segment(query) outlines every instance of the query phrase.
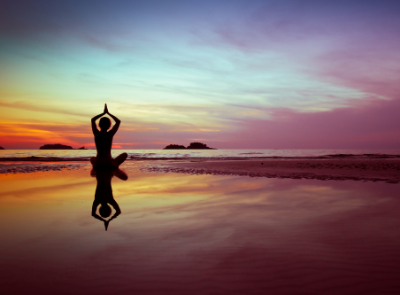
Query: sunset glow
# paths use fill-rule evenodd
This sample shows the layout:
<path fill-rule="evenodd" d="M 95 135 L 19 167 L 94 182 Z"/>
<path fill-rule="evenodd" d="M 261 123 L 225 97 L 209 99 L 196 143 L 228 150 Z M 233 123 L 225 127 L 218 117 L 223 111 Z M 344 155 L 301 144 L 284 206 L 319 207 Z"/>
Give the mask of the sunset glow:
<path fill-rule="evenodd" d="M 0 145 L 7 149 L 18 148 L 37 148 L 46 143 L 60 143 L 78 147 L 95 148 L 89 119 L 102 112 L 104 103 L 108 104 L 110 112 L 122 120 L 121 128 L 114 138 L 114 148 L 161 148 L 170 143 L 188 145 L 191 141 L 200 140 L 215 148 L 400 148 L 400 50 L 400 2 L 387 0 L 376 1 L 256 0 L 189 1 L 176 0 L 106 1 L 33 1 L 2 1 L 0 10 Z"/>

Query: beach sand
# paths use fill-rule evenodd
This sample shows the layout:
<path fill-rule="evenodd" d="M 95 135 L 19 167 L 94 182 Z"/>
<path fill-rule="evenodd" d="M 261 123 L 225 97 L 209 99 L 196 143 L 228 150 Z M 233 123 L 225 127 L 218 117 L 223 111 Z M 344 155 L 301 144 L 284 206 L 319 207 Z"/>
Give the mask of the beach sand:
<path fill-rule="evenodd" d="M 134 167 L 147 172 L 168 172 L 194 174 L 232 175 L 256 177 L 301 179 L 338 180 L 379 181 L 391 183 L 400 183 L 400 158 L 346 158 L 326 159 L 316 158 L 298 159 L 284 158 L 282 159 L 263 159 L 225 160 L 161 160 L 127 161 L 121 166 L 128 170 Z M 86 161 L 78 161 L 74 160 L 64 161 L 58 161 L 54 159 L 50 161 L 14 161 L 7 161 L 3 160 L 0 164 L 0 174 L 15 173 L 27 173 L 43 171 L 58 171 L 64 169 L 79 169 L 80 166 L 91 165 Z"/>
<path fill-rule="evenodd" d="M 63 162 L 59 161 L 55 162 L 39 162 L 11 161 L 9 162 L 5 161 L 0 163 L 0 174 L 21 173 L 46 172 L 44 171 L 60 171 L 64 169 L 69 170 L 74 169 L 78 169 L 82 166 L 90 165 L 87 161 L 83 162 Z"/>
<path fill-rule="evenodd" d="M 380 182 L 338 181 L 319 181 L 317 171 L 354 174 L 377 167 L 375 172 L 392 172 L 392 161 L 372 162 L 367 166 L 366 161 L 338 161 L 297 160 L 200 162 L 128 161 L 120 167 L 130 177 L 125 181 L 115 176 L 112 181 L 112 193 L 122 212 L 105 230 L 103 222 L 92 217 L 91 212 L 99 181 L 91 175 L 91 166 L 88 162 L 20 163 L 3 163 L 0 178 L 0 229 L 2 233 L 0 274 L 3 293 L 10 294 L 155 294 L 194 294 L 396 294 L 400 289 L 400 258 L 398 251 L 400 244 L 400 212 L 399 185 Z M 315 179 L 277 179 L 294 173 L 311 173 Z M 178 170 L 185 173 L 148 173 L 152 167 L 171 172 Z M 246 176 L 271 174 L 278 178 L 252 177 Z M 372 174 L 382 180 L 388 180 L 388 174 Z M 363 173 L 358 179 L 372 177 Z M 211 172 L 224 175 L 205 175 Z"/>
<path fill-rule="evenodd" d="M 267 159 L 255 160 L 213 161 L 174 161 L 150 162 L 145 170 L 155 172 L 169 172 L 199 174 L 230 175 L 236 175 L 256 177 L 279 178 L 304 179 L 333 180 L 350 180 L 373 181 L 382 181 L 390 183 L 396 183 L 400 182 L 400 159 L 376 159 L 372 158 L 368 159 L 312 159 L 285 159 L 275 160 Z"/>

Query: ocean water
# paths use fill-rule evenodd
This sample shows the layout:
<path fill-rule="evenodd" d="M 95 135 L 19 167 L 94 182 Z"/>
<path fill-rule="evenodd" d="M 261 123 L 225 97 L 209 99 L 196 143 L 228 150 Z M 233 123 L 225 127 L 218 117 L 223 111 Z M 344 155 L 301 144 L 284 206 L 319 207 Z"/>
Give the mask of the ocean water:
<path fill-rule="evenodd" d="M 208 150 L 170 150 L 148 149 L 139 150 L 133 149 L 114 149 L 111 154 L 115 157 L 124 152 L 128 153 L 128 160 L 185 159 L 193 159 L 197 158 L 210 159 L 230 159 L 261 158 L 284 157 L 297 158 L 318 157 L 330 155 L 338 155 L 342 154 L 349 155 L 363 155 L 370 154 L 393 155 L 400 155 L 400 149 L 230 149 Z M 0 150 L 0 158 L 16 158 L 39 157 L 43 159 L 50 158 L 61 158 L 67 160 L 87 160 L 91 157 L 96 156 L 96 150 Z"/>
<path fill-rule="evenodd" d="M 85 165 L 79 170 L 0 175 L 0 229 L 2 240 L 0 244 L 0 282 L 2 294 L 45 294 L 70 295 L 110 294 L 187 295 L 221 294 L 237 295 L 274 294 L 278 295 L 309 294 L 400 294 L 400 215 L 399 184 L 347 181 L 329 181 L 257 178 L 233 176 L 163 174 L 140 172 L 138 168 L 146 163 L 132 161 L 126 170 L 126 176 L 91 175 L 91 165 Z M 95 201 L 99 198 L 111 199 L 121 212 L 116 218 L 112 218 L 116 212 L 114 207 L 111 216 L 102 220 L 93 216 Z"/>

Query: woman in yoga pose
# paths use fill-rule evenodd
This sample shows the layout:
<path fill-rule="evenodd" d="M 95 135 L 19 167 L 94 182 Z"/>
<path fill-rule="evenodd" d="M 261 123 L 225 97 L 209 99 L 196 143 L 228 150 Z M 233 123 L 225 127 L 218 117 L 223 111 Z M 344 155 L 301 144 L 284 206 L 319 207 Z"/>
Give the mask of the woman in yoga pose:
<path fill-rule="evenodd" d="M 121 122 L 119 119 L 108 112 L 106 103 L 103 113 L 96 116 L 91 119 L 92 130 L 95 138 L 95 142 L 97 151 L 97 156 L 90 159 L 90 161 L 95 169 L 100 168 L 108 168 L 113 169 L 117 168 L 125 161 L 127 157 L 127 153 L 123 153 L 114 159 L 112 158 L 111 153 L 112 143 L 113 137 L 116 133 L 119 127 Z M 116 122 L 110 131 L 107 130 L 111 127 L 111 120 L 106 117 L 101 118 L 99 122 L 100 132 L 96 125 L 96 120 L 107 114 Z"/>

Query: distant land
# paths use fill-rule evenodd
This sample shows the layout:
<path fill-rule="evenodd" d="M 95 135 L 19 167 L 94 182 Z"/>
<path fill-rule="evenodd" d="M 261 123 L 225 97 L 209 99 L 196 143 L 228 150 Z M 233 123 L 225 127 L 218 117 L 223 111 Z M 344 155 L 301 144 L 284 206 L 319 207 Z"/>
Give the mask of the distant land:
<path fill-rule="evenodd" d="M 171 144 L 167 146 L 163 149 L 186 149 L 186 147 L 182 145 L 172 144 Z"/>
<path fill-rule="evenodd" d="M 59 144 L 46 144 L 42 146 L 38 149 L 51 149 L 51 150 L 55 149 L 59 150 L 58 149 L 64 150 L 69 149 L 74 149 L 70 146 Z"/>
<path fill-rule="evenodd" d="M 71 146 L 69 146 L 61 144 L 57 143 L 59 144 L 46 144 L 40 147 L 39 149 L 49 149 L 53 150 L 54 149 L 58 150 L 73 149 Z M 83 146 L 79 148 L 76 149 L 79 150 L 88 150 Z"/>
<path fill-rule="evenodd" d="M 0 146 L 0 149 L 3 150 L 4 148 Z"/>
<path fill-rule="evenodd" d="M 184 145 L 171 144 L 165 147 L 164 149 L 215 149 L 209 147 L 205 144 L 200 142 L 192 142 L 188 147 L 182 146 Z"/>

